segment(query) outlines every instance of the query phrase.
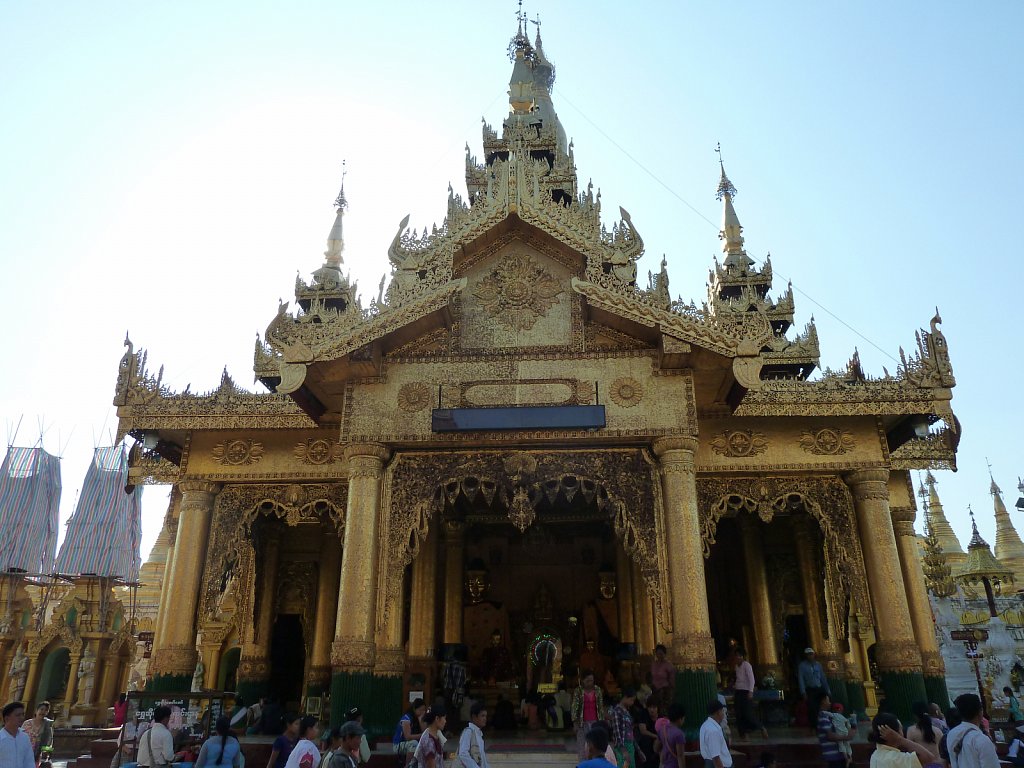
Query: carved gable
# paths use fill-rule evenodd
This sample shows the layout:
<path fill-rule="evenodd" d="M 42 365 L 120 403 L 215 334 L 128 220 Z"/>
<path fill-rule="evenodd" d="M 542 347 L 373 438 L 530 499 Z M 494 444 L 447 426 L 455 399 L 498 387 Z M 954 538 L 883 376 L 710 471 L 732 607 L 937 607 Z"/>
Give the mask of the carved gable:
<path fill-rule="evenodd" d="M 519 239 L 514 239 L 495 252 L 472 264 L 465 273 L 467 285 L 456 300 L 458 324 L 457 342 L 462 350 L 474 351 L 547 347 L 552 348 L 573 347 L 579 337 L 580 323 L 579 300 L 571 288 L 572 271 L 569 266 Z"/>

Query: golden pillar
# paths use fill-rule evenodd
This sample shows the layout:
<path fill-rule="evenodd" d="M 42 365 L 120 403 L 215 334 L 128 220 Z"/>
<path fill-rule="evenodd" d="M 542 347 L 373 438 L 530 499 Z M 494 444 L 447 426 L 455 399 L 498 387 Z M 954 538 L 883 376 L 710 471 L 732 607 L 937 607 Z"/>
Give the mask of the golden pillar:
<path fill-rule="evenodd" d="M 921 654 L 916 643 L 901 569 L 899 552 L 889 507 L 888 470 L 881 468 L 852 471 L 845 478 L 853 493 L 861 542 L 874 611 L 876 638 L 876 659 L 886 700 L 893 712 L 906 722 L 912 718 L 911 705 L 916 701 L 924 701 L 927 697 L 922 671 Z"/>
<path fill-rule="evenodd" d="M 307 677 L 307 694 L 315 695 L 329 688 L 331 677 L 331 661 L 330 656 L 336 621 L 342 545 L 337 535 L 325 531 L 319 554 L 316 617 L 310 665 Z"/>
<path fill-rule="evenodd" d="M 635 562 L 631 562 L 633 596 L 634 626 L 638 655 L 643 656 L 652 656 L 654 652 L 655 641 L 653 604 L 640 568 Z"/>
<path fill-rule="evenodd" d="M 429 532 L 412 564 L 411 583 L 411 612 L 409 632 L 408 653 L 410 660 L 434 662 L 436 650 L 436 580 L 438 535 L 434 524 Z"/>
<path fill-rule="evenodd" d="M 205 669 L 204 676 L 202 684 L 204 688 L 211 690 L 218 690 L 219 669 L 222 655 L 223 641 L 209 641 L 211 642 L 202 643 L 200 647 L 201 657 L 203 661 Z"/>
<path fill-rule="evenodd" d="M 161 639 L 159 647 L 154 651 L 151 667 L 155 690 L 165 690 L 188 684 L 196 664 L 196 619 L 203 569 L 205 565 L 214 501 L 222 486 L 204 480 L 184 479 L 177 484 L 182 494 L 172 564 L 164 582 L 167 600 L 163 607 Z"/>
<path fill-rule="evenodd" d="M 781 675 L 781 669 L 765 566 L 764 550 L 757 523 L 748 515 L 741 515 L 739 521 L 741 532 L 755 643 L 756 647 L 755 663 L 761 675 L 770 674 L 779 679 Z"/>
<path fill-rule="evenodd" d="M 389 454 L 385 446 L 378 444 L 353 444 L 346 447 L 344 455 L 349 482 L 347 500 L 345 542 L 342 555 L 334 642 L 331 649 L 332 677 L 332 721 L 340 721 L 343 707 L 353 701 L 365 701 L 371 690 L 375 656 L 375 645 L 378 563 L 378 535 L 381 512 L 382 482 L 385 461 Z"/>
<path fill-rule="evenodd" d="M 257 621 L 252 641 L 243 643 L 237 673 L 238 693 L 247 701 L 255 701 L 267 692 L 266 688 L 270 674 L 270 646 L 276 615 L 278 574 L 280 557 L 280 533 L 268 525 L 260 533 L 262 550 L 260 554 L 258 574 L 260 579 L 259 602 L 256 608 Z"/>
<path fill-rule="evenodd" d="M 668 567 L 667 591 L 671 602 L 672 633 L 671 656 L 677 668 L 676 699 L 682 702 L 690 712 L 701 712 L 717 694 L 714 644 L 711 634 L 704 569 L 703 546 L 698 506 L 694 457 L 698 441 L 692 437 L 671 437 L 655 440 L 653 448 L 660 461 Z"/>
<path fill-rule="evenodd" d="M 36 701 L 38 690 L 37 692 L 41 670 L 37 653 L 30 656 L 25 685 L 22 693 L 21 700 L 27 703 Z M 34 712 L 34 707 L 28 707 L 27 711 Z"/>
<path fill-rule="evenodd" d="M 118 652 L 113 652 L 108 649 L 103 656 L 104 662 L 98 692 L 97 704 L 103 709 L 109 706 L 114 700 L 117 690 L 118 679 L 121 675 L 121 660 Z"/>
<path fill-rule="evenodd" d="M 78 674 L 80 667 L 81 657 L 84 651 L 84 644 L 81 649 L 72 652 L 70 656 L 70 665 L 69 676 L 64 695 L 65 713 L 68 714 L 73 706 L 77 703 L 78 685 Z"/>
<path fill-rule="evenodd" d="M 921 653 L 924 680 L 929 702 L 936 702 L 943 706 L 949 699 L 945 678 L 945 668 L 938 644 L 914 527 L 915 508 L 909 507 L 894 507 L 890 508 L 905 590 L 907 597 L 915 640 Z"/>
<path fill-rule="evenodd" d="M 445 564 L 445 582 L 443 640 L 444 644 L 457 644 L 462 642 L 463 614 L 464 539 L 464 526 L 460 521 L 446 520 L 444 524 Z"/>
<path fill-rule="evenodd" d="M 173 610 L 169 606 L 171 601 L 169 586 L 170 574 L 172 570 L 178 526 L 181 497 L 182 493 L 179 486 L 174 486 L 171 491 L 171 495 L 164 524 L 168 532 L 168 543 L 164 565 L 161 577 L 161 585 L 156 620 L 154 630 L 153 649 L 161 647 L 163 636 L 163 628 Z"/>
<path fill-rule="evenodd" d="M 384 608 L 383 624 L 377 648 L 374 672 L 377 677 L 400 677 L 405 669 L 405 651 L 403 645 L 404 607 L 406 590 L 404 574 L 401 570 L 391 575 L 400 580 L 395 602 Z"/>

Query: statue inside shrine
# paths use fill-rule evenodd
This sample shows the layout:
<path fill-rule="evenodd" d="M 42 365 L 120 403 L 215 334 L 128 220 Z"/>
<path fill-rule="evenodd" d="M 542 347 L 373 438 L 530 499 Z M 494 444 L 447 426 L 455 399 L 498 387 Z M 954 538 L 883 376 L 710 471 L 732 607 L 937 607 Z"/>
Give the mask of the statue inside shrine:
<path fill-rule="evenodd" d="M 11 678 L 10 689 L 10 693 L 12 700 L 19 700 L 23 694 L 26 682 L 29 663 L 28 657 L 24 652 L 20 646 L 12 660 L 9 670 L 9 677 Z"/>
<path fill-rule="evenodd" d="M 501 631 L 496 628 L 491 635 L 491 644 L 483 651 L 481 666 L 481 672 L 490 685 L 494 685 L 496 681 L 506 682 L 514 679 L 515 671 L 512 657 L 505 644 Z"/>
<path fill-rule="evenodd" d="M 549 631 L 541 631 L 532 639 L 527 652 L 527 690 L 553 694 L 562 677 L 562 639 Z"/>
<path fill-rule="evenodd" d="M 580 656 L 579 663 L 580 670 L 589 670 L 593 672 L 596 680 L 603 684 L 605 683 L 608 666 L 606 658 L 597 650 L 595 641 L 591 640 L 587 640 L 583 651 Z"/>

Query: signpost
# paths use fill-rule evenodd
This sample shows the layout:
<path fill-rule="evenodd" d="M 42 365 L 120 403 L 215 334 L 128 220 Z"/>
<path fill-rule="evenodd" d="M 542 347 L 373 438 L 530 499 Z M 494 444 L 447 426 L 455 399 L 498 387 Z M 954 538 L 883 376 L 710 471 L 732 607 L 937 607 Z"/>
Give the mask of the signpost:
<path fill-rule="evenodd" d="M 984 653 L 979 650 L 979 643 L 987 641 L 989 637 L 988 631 L 983 629 L 975 629 L 973 630 L 954 630 L 950 632 L 950 638 L 954 641 L 964 642 L 966 657 L 971 660 L 975 672 L 979 696 L 981 700 L 984 717 L 988 717 L 986 698 L 978 660 L 984 657 Z"/>

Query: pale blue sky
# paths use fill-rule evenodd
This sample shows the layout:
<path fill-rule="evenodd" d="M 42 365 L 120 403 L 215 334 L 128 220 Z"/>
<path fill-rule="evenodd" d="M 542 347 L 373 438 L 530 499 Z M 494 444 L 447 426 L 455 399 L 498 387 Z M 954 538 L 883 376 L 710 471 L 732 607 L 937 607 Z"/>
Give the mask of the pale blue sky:
<path fill-rule="evenodd" d="M 402 215 L 421 228 L 443 218 L 448 181 L 463 192 L 463 143 L 479 155 L 480 117 L 499 125 L 507 107 L 507 42 L 514 30 L 515 3 L 176 2 L 170 3 L 10 2 L 0 5 L 0 290 L 8 330 L 0 388 L 0 418 L 13 425 L 24 414 L 19 443 L 34 441 L 40 415 L 49 427 L 44 443 L 55 452 L 74 430 L 64 452 L 65 515 L 82 480 L 91 446 L 113 428 L 112 392 L 125 329 L 176 388 L 211 389 L 225 364 L 240 383 L 250 384 L 253 341 L 291 291 L 296 270 L 307 274 L 321 264 L 343 157 L 349 162 L 346 263 L 368 301 L 387 267 L 386 248 Z M 798 291 L 797 326 L 816 316 L 825 366 L 843 366 L 856 344 L 869 373 L 889 369 L 939 305 L 958 381 L 953 405 L 964 427 L 959 473 L 939 475 L 942 500 L 964 544 L 968 539 L 967 503 L 975 505 L 983 535 L 994 541 L 986 455 L 1012 507 L 1024 461 L 1019 448 L 1024 418 L 1016 398 L 1024 367 L 1019 349 L 1020 269 L 1015 225 L 1024 202 L 1021 136 L 1024 3 L 614 3 L 599 1 L 527 4 L 529 16 L 541 13 L 546 51 L 558 68 L 554 105 L 575 145 L 579 175 L 601 188 L 606 213 L 626 206 L 648 245 L 642 271 L 668 256 L 672 293 L 701 301 L 717 241 L 716 142 L 721 142 L 751 257 L 772 253 L 779 290 L 787 279 L 884 350 L 854 335 Z M 153 489 L 146 503 L 146 549 L 158 530 L 165 495 Z"/>

